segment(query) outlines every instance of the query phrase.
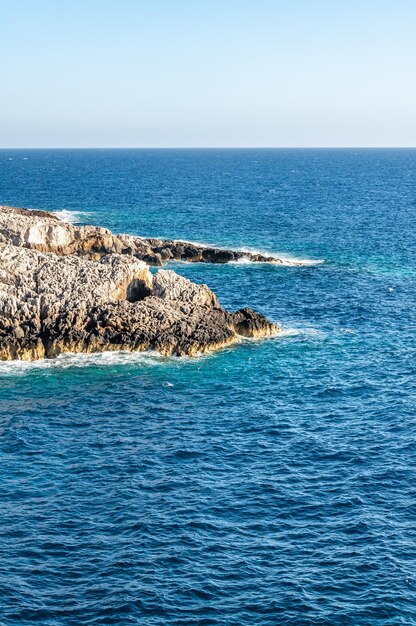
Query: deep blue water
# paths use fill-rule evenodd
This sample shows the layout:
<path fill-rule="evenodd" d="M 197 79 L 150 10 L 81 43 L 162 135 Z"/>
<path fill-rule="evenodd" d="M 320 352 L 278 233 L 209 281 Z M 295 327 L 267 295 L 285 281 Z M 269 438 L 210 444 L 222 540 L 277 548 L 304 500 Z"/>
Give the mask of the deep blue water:
<path fill-rule="evenodd" d="M 416 150 L 179 150 L 69 151 L 0 151 L 0 203 L 61 211 L 82 223 L 101 224 L 119 232 L 180 238 L 263 250 L 326 262 L 299 268 L 248 264 L 224 266 L 175 264 L 177 272 L 209 285 L 226 307 L 252 306 L 282 324 L 285 333 L 278 339 L 244 343 L 199 359 L 169 359 L 151 355 L 70 356 L 41 364 L 0 364 L 0 625 L 58 625 L 139 624 L 389 626 L 416 624 L 416 364 Z"/>

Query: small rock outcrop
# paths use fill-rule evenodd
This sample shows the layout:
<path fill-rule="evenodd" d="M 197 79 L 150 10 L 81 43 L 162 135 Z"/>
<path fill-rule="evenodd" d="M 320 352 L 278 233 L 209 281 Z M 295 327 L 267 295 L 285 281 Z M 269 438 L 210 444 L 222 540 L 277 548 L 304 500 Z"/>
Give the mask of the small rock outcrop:
<path fill-rule="evenodd" d="M 170 270 L 159 270 L 152 275 L 147 264 L 168 258 L 163 246 L 158 252 L 155 241 L 125 236 L 115 236 L 107 229 L 91 226 L 77 227 L 64 223 L 51 213 L 0 206 L 0 359 L 36 359 L 55 356 L 63 352 L 98 352 L 110 350 L 140 351 L 154 349 L 165 355 L 193 355 L 232 344 L 239 337 L 261 337 L 275 335 L 279 329 L 263 316 L 250 309 L 243 309 L 234 313 L 223 309 L 214 293 L 205 285 L 195 284 Z"/>

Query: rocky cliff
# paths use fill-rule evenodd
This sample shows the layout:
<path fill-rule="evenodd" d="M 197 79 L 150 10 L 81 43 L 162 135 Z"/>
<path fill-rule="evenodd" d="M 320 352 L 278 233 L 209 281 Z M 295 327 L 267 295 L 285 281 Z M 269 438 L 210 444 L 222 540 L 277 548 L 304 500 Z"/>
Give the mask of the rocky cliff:
<path fill-rule="evenodd" d="M 37 250 L 43 252 L 53 252 L 60 255 L 76 254 L 98 258 L 103 255 L 114 253 L 133 256 L 151 265 L 160 266 L 167 260 L 179 260 L 191 262 L 226 263 L 239 261 L 244 259 L 254 262 L 294 265 L 302 265 L 301 261 L 282 259 L 251 252 L 225 249 L 199 245 L 188 242 L 136 237 L 127 235 L 114 235 L 108 229 L 92 226 L 74 226 L 62 221 L 52 213 L 5 206 L 0 206 L 0 241 Z"/>
<path fill-rule="evenodd" d="M 225 311 L 207 285 L 197 285 L 169 270 L 159 270 L 152 275 L 147 264 L 161 265 L 164 259 L 177 258 L 193 261 L 227 262 L 227 251 L 162 241 L 113 234 L 106 229 L 92 226 L 76 227 L 63 222 L 51 213 L 0 206 L 0 359 L 35 359 L 55 356 L 62 352 L 98 352 L 108 350 L 140 350 L 155 349 L 166 355 L 193 355 L 233 343 L 239 336 L 254 337 L 269 336 L 278 333 L 278 328 L 261 315 L 249 309 L 232 312 Z"/>

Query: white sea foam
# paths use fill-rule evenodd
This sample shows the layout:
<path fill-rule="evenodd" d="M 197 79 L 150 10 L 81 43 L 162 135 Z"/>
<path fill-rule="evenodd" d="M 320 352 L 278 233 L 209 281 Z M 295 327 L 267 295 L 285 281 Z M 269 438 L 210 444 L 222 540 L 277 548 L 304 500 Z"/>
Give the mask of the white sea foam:
<path fill-rule="evenodd" d="M 106 352 L 89 354 L 83 353 L 68 353 L 62 354 L 54 358 L 29 361 L 6 361 L 0 362 L 0 375 L 11 375 L 31 373 L 36 371 L 49 370 L 63 370 L 73 368 L 82 368 L 94 366 L 103 367 L 119 366 L 135 364 L 152 365 L 162 364 L 167 359 L 155 351 L 141 352 L 117 351 L 108 351 Z"/>
<path fill-rule="evenodd" d="M 91 212 L 75 211 L 70 210 L 66 209 L 61 209 L 63 210 L 58 210 L 53 212 L 57 217 L 63 221 L 74 225 L 87 220 L 92 213 Z"/>
<path fill-rule="evenodd" d="M 238 248 L 234 247 L 230 247 L 197 241 L 193 241 L 182 239 L 176 239 L 172 241 L 180 243 L 186 243 L 197 246 L 206 247 L 212 247 L 221 250 L 228 250 L 250 254 L 259 255 L 266 257 L 270 257 L 276 260 L 276 262 L 284 266 L 315 266 L 325 263 L 325 259 L 313 259 L 301 257 L 297 257 L 286 253 L 270 252 L 270 251 L 245 247 Z M 264 262 L 253 261 L 248 256 L 229 263 L 231 265 L 261 264 Z"/>
<path fill-rule="evenodd" d="M 324 259 L 316 259 L 302 258 L 289 255 L 284 253 L 277 256 L 284 264 L 291 265 L 314 266 L 320 265 L 326 262 Z M 274 257 L 276 255 L 272 254 L 270 256 Z"/>
<path fill-rule="evenodd" d="M 326 336 L 324 332 L 318 329 L 311 327 L 285 327 L 283 326 L 280 333 L 276 335 L 276 338 L 299 337 L 303 337 L 307 338 L 310 337 L 319 338 L 323 338 Z"/>
<path fill-rule="evenodd" d="M 286 267 L 303 266 L 314 266 L 319 265 L 325 262 L 323 259 L 312 259 L 296 257 L 283 253 L 273 253 L 266 251 L 251 249 L 240 249 L 240 251 L 244 253 L 257 254 L 275 259 L 278 264 Z M 231 263 L 236 265 L 247 264 L 262 264 L 265 262 L 259 261 L 254 261 L 247 257 L 243 257 Z"/>
<path fill-rule="evenodd" d="M 323 263 L 326 261 L 323 259 L 313 259 L 298 257 L 285 253 L 272 252 L 265 250 L 249 248 L 244 247 L 239 250 L 242 252 L 246 252 L 251 254 L 260 255 L 273 258 L 280 262 L 284 265 L 290 266 L 297 265 L 318 265 Z M 247 262 L 250 262 L 249 258 Z"/>
<path fill-rule="evenodd" d="M 311 327 L 287 327 L 283 326 L 279 332 L 271 336 L 265 337 L 247 337 L 239 336 L 237 344 L 256 343 L 260 343 L 267 342 L 271 340 L 280 341 L 283 339 L 291 338 L 310 339 L 324 339 L 327 335 L 321 330 Z M 232 349 L 235 344 L 231 344 L 230 349 Z"/>

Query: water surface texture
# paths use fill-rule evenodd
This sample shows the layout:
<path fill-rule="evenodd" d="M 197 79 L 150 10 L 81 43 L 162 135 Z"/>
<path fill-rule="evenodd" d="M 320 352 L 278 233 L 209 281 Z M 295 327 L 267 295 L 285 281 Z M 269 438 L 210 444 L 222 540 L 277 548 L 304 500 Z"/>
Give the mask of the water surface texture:
<path fill-rule="evenodd" d="M 104 225 L 117 232 L 186 239 L 220 245 L 251 248 L 324 263 L 295 268 L 243 263 L 225 266 L 175 263 L 174 269 L 193 280 L 209 284 L 226 307 L 252 306 L 283 326 L 281 338 L 248 342 L 196 359 L 163 358 L 155 354 L 68 356 L 36 364 L 0 364 L 0 624 L 5 625 L 186 625 L 395 626 L 416 624 L 416 419 L 415 415 L 416 201 L 416 150 L 164 150 L 0 151 L 0 203 L 52 210 L 75 222 Z"/>

